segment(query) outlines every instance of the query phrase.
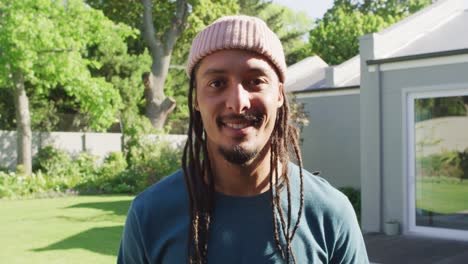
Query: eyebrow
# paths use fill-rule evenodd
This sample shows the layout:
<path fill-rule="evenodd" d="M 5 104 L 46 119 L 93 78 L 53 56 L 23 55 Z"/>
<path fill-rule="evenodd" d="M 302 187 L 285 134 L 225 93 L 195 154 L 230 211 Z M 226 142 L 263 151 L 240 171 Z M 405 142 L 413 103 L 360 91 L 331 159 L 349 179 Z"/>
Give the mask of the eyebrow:
<path fill-rule="evenodd" d="M 208 75 L 217 74 L 224 74 L 228 71 L 220 69 L 219 69 L 209 69 L 205 71 L 202 75 L 202 77 L 204 77 Z"/>
<path fill-rule="evenodd" d="M 262 75 L 265 74 L 271 70 L 269 68 L 259 67 L 254 67 L 256 68 L 252 68 L 248 70 L 249 73 L 253 73 L 262 74 Z M 274 69 L 272 69 L 273 73 L 275 73 Z"/>

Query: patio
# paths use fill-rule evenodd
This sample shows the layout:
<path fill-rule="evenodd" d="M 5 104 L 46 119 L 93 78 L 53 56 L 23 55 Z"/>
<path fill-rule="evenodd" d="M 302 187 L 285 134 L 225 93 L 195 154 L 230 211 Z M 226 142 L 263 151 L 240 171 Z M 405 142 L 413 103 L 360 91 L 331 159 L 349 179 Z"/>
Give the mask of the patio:
<path fill-rule="evenodd" d="M 393 236 L 389 236 L 379 233 L 370 233 L 364 235 L 366 245 L 370 261 L 375 264 L 403 264 L 407 263 L 416 264 L 464 264 L 468 263 L 468 241 L 459 241 L 438 239 L 405 235 Z"/>

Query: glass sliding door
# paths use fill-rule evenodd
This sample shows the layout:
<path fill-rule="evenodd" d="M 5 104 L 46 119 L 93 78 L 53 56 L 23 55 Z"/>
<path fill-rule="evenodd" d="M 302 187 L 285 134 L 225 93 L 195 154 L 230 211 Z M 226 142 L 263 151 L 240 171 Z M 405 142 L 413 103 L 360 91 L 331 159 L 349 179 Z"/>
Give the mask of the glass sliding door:
<path fill-rule="evenodd" d="M 433 228 L 463 231 L 468 231 L 468 91 L 449 94 L 441 92 L 437 93 L 416 94 L 410 97 L 408 110 L 411 111 L 409 120 L 410 146 L 410 153 L 409 157 L 411 181 L 410 199 L 414 199 L 410 204 L 411 225 L 415 228 Z"/>

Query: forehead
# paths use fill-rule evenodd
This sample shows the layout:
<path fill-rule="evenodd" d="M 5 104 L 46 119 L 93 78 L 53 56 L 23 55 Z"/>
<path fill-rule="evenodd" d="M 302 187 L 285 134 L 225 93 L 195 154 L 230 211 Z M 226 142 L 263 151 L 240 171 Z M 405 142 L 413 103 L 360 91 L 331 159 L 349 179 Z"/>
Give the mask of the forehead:
<path fill-rule="evenodd" d="M 196 69 L 196 78 L 202 78 L 208 75 L 214 74 L 227 73 L 225 74 L 234 73 L 259 72 L 274 76 L 275 78 L 279 78 L 273 65 L 267 58 L 257 53 L 250 51 L 235 49 L 230 50 L 223 50 L 215 52 L 202 59 L 198 67 Z"/>

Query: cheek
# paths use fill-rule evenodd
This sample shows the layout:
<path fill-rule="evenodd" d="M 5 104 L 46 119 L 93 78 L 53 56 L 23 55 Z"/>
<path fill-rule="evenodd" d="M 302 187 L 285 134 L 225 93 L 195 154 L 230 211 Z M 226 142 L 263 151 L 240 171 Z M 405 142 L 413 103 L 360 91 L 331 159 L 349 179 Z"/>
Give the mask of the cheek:
<path fill-rule="evenodd" d="M 213 126 L 216 121 L 217 112 L 216 108 L 214 104 L 208 100 L 202 100 L 198 101 L 199 105 L 198 104 L 197 110 L 199 113 L 201 117 L 204 126 Z"/>

